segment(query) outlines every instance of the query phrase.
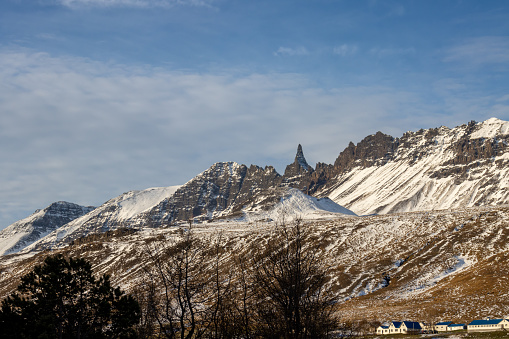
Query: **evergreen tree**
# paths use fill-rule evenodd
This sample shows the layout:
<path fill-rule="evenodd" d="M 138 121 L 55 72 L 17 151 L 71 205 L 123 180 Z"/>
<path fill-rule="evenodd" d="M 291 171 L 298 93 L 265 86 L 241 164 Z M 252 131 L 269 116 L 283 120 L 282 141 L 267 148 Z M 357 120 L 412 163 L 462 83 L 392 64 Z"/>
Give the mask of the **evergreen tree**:
<path fill-rule="evenodd" d="M 83 259 L 66 259 L 61 255 L 46 257 L 43 265 L 37 265 L 33 271 L 22 277 L 20 284 L 15 292 L 2 301 L 0 313 L 0 332 L 4 338 L 130 338 L 137 337 L 132 327 L 138 322 L 140 315 L 140 309 L 136 300 L 119 289 L 111 286 L 109 276 L 104 275 L 97 280 L 93 275 L 90 263 Z"/>

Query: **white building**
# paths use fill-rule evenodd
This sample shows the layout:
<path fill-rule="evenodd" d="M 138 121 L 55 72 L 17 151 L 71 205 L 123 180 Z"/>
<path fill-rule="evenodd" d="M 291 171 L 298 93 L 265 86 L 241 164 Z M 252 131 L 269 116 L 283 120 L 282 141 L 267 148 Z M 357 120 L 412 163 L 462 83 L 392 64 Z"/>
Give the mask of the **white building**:
<path fill-rule="evenodd" d="M 420 333 L 422 330 L 421 324 L 417 322 L 405 321 L 400 322 L 392 322 L 388 325 L 380 326 L 377 329 L 377 334 L 403 334 Z"/>
<path fill-rule="evenodd" d="M 492 319 L 488 318 L 484 320 L 475 320 L 467 325 L 467 330 L 470 332 L 478 332 L 495 331 L 499 331 L 503 329 L 509 330 L 509 320 L 505 319 Z"/>
<path fill-rule="evenodd" d="M 447 331 L 453 331 L 462 330 L 466 329 L 466 325 L 464 324 L 451 324 L 447 326 Z"/>
<path fill-rule="evenodd" d="M 443 332 L 448 331 L 447 328 L 448 326 L 452 324 L 452 322 L 440 322 L 435 324 L 434 328 L 436 331 Z"/>

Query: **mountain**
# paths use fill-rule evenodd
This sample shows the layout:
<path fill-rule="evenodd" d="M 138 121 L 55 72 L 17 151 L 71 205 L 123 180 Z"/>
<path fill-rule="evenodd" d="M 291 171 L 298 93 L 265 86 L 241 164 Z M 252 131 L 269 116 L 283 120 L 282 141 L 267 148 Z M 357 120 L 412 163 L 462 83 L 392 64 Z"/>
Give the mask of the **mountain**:
<path fill-rule="evenodd" d="M 355 146 L 352 142 L 339 155 L 334 164 L 317 163 L 315 170 L 306 161 L 302 146 L 298 145 L 294 161 L 286 167 L 284 174 L 280 175 L 272 166 L 261 167 L 253 165 L 249 166 L 232 162 L 218 162 L 181 186 L 145 190 L 127 193 L 109 201 L 92 213 L 70 223 L 31 248 L 46 248 L 61 241 L 65 243 L 94 232 L 102 232 L 122 227 L 163 227 L 193 220 L 202 222 L 225 219 L 248 220 L 274 219 L 275 206 L 286 196 L 298 197 L 295 193 L 289 193 L 288 189 L 297 189 L 309 196 L 304 199 L 310 204 L 310 198 L 323 199 L 328 198 L 336 205 L 344 207 L 346 212 L 362 215 L 448 209 L 487 205 L 507 204 L 509 200 L 509 172 L 508 161 L 509 123 L 493 118 L 480 123 L 473 122 L 453 128 L 442 127 L 405 133 L 402 137 L 397 138 L 378 132 L 363 139 Z M 316 209 L 322 218 L 330 207 Z M 310 216 L 308 209 L 303 215 Z M 295 211 L 297 204 L 290 210 Z"/>
<path fill-rule="evenodd" d="M 33 243 L 42 238 L 61 226 L 86 214 L 95 208 L 90 206 L 86 207 L 67 202 L 60 201 L 54 203 L 42 210 L 38 210 L 28 217 L 12 224 L 6 228 L 0 231 L 0 255 L 14 253 Z"/>
<path fill-rule="evenodd" d="M 349 216 L 357 216 L 353 212 L 335 203 L 328 198 L 317 198 L 307 195 L 298 189 L 286 187 L 279 187 L 266 190 L 254 198 L 244 204 L 242 208 L 243 217 L 235 220 L 238 221 L 256 222 L 261 221 L 271 221 L 282 222 L 283 220 L 290 221 L 295 219 L 312 220 L 332 219 Z"/>
<path fill-rule="evenodd" d="M 180 186 L 169 186 L 171 187 L 151 188 L 144 190 L 127 192 L 115 198 L 111 199 L 99 207 L 92 210 L 90 212 L 72 220 L 46 234 L 46 236 L 26 247 L 26 251 L 40 250 L 53 247 L 63 246 L 71 241 L 90 234 L 103 232 L 125 227 L 138 227 L 144 223 L 144 217 L 142 217 L 146 211 L 151 209 L 167 197 L 172 195 Z"/>
<path fill-rule="evenodd" d="M 381 214 L 422 210 L 451 209 L 475 206 L 505 204 L 509 202 L 509 123 L 494 118 L 478 123 L 473 122 L 451 129 L 444 127 L 405 133 L 400 139 L 379 133 L 367 137 L 355 146 L 351 143 L 338 157 L 333 168 L 334 175 L 314 193 L 319 197 L 327 197 L 358 214 Z"/>
<path fill-rule="evenodd" d="M 201 192 L 195 196 L 202 202 L 208 202 L 208 216 L 203 216 L 204 220 L 217 220 L 227 219 L 241 223 L 258 221 L 279 220 L 283 214 L 289 221 L 299 217 L 306 220 L 332 219 L 345 216 L 356 216 L 354 213 L 326 198 L 315 198 L 307 195 L 296 189 L 287 187 L 271 188 L 257 191 L 256 195 L 245 193 L 241 190 L 235 190 L 236 196 L 243 203 L 239 205 L 230 202 L 229 208 L 224 209 L 217 202 L 228 202 L 228 195 L 231 191 L 226 189 L 221 197 L 214 189 L 218 187 L 208 180 L 217 179 L 216 175 L 208 176 L 212 173 L 218 174 L 217 167 L 227 166 L 232 172 L 224 173 L 232 185 L 236 184 L 230 176 L 237 177 L 233 168 L 242 169 L 240 165 L 233 163 L 220 163 L 196 177 L 185 185 L 162 188 L 153 188 L 142 191 L 127 192 L 116 198 L 112 199 L 89 213 L 66 224 L 25 248 L 23 252 L 38 251 L 50 248 L 64 247 L 73 241 L 90 235 L 125 228 L 140 229 L 144 227 L 157 228 L 175 225 L 176 221 L 168 222 L 169 214 L 164 213 L 164 207 L 168 208 L 169 203 L 174 205 L 170 211 L 180 211 L 175 207 L 185 195 L 189 200 L 193 197 L 191 189 Z M 209 191 L 199 191 L 199 187 L 208 187 Z M 194 217 L 195 222 L 202 220 Z"/>
<path fill-rule="evenodd" d="M 111 273 L 114 283 L 129 289 L 142 279 L 145 262 L 144 251 L 149 243 L 156 246 L 183 233 L 189 219 L 196 235 L 210 241 L 219 235 L 224 243 L 221 264 L 233 268 L 236 254 L 249 254 L 250 246 L 263 246 L 275 224 L 300 218 L 312 234 L 310 247 L 318 250 L 320 259 L 329 269 L 331 286 L 336 294 L 343 319 L 371 319 L 386 320 L 408 318 L 431 322 L 443 319 L 461 322 L 477 317 L 508 315 L 509 303 L 508 275 L 509 243 L 509 123 L 493 118 L 479 123 L 473 122 L 453 128 L 441 127 L 406 133 L 397 138 L 378 132 L 346 147 L 332 164 L 318 163 L 314 169 L 306 162 L 301 144 L 293 161 L 281 176 L 273 167 L 248 166 L 231 162 L 218 162 L 183 185 L 127 192 L 86 213 L 71 220 L 12 256 L 0 256 L 0 296 L 12 291 L 21 276 L 44 256 L 43 249 L 86 258 L 92 261 L 98 273 Z M 11 249 L 28 231 L 19 225 L 3 242 L 1 248 Z M 44 228 L 36 238 L 51 231 Z"/>

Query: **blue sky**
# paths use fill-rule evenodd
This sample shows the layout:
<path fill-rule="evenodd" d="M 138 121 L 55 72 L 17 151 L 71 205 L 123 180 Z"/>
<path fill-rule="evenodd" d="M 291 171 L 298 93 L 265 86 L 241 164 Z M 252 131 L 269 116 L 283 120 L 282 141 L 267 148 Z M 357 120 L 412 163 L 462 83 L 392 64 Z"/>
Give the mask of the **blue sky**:
<path fill-rule="evenodd" d="M 347 145 L 379 130 L 396 137 L 409 130 L 442 126 L 453 127 L 473 120 L 480 121 L 493 117 L 509 121 L 509 3 L 505 1 L 422 1 L 260 0 L 4 0 L 0 2 L 0 194 L 0 229 L 59 199 L 86 205 L 98 205 L 128 190 L 182 184 L 218 161 L 234 161 L 245 164 L 274 165 L 280 173 L 292 161 L 298 144 L 302 143 L 308 163 L 332 162 Z"/>

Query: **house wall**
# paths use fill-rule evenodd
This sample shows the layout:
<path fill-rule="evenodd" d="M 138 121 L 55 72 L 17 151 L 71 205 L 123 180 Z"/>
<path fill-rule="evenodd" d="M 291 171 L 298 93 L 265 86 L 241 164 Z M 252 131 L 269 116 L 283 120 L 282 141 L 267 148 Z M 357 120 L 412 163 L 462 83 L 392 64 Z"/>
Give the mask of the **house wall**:
<path fill-rule="evenodd" d="M 503 324 L 495 324 L 491 325 L 469 325 L 467 326 L 467 330 L 470 332 L 481 332 L 498 331 L 502 329 L 503 328 L 509 328 L 509 327 L 503 327 L 502 328 Z"/>
<path fill-rule="evenodd" d="M 447 331 L 447 325 L 435 325 L 435 330 L 438 331 Z"/>
<path fill-rule="evenodd" d="M 447 331 L 452 331 L 463 330 L 464 328 L 465 327 L 458 326 L 455 326 L 451 327 L 447 327 Z"/>
<path fill-rule="evenodd" d="M 410 329 L 405 326 L 407 325 L 402 324 L 401 329 L 401 333 L 407 334 L 408 333 L 414 333 L 419 332 L 422 330 L 420 329 L 414 329 L 410 328 Z"/>

